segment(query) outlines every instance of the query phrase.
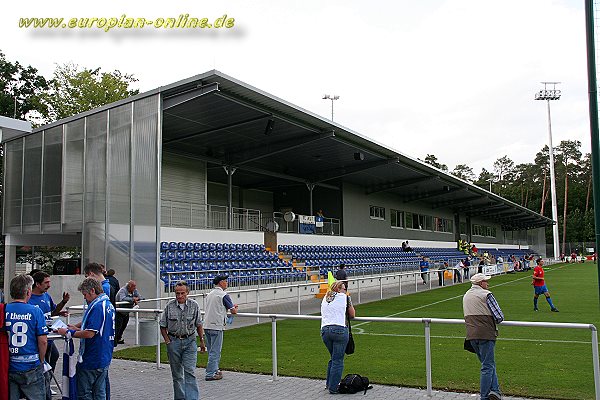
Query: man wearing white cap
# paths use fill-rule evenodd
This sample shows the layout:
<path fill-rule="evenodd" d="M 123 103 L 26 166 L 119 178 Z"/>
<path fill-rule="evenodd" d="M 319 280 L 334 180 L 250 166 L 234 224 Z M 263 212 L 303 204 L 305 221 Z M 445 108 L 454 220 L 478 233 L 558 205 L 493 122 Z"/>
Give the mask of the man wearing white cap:
<path fill-rule="evenodd" d="M 491 277 L 478 272 L 470 278 L 472 286 L 463 297 L 463 308 L 466 330 L 466 340 L 470 342 L 481 363 L 480 386 L 480 400 L 502 400 L 497 376 L 494 355 L 495 343 L 498 335 L 497 324 L 503 321 L 504 315 L 492 293 L 488 289 L 488 282 Z"/>

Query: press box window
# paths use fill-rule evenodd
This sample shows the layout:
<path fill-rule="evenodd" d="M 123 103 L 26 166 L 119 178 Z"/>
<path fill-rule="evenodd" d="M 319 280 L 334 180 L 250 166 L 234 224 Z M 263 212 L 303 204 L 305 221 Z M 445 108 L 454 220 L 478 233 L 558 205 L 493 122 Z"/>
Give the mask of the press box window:
<path fill-rule="evenodd" d="M 390 212 L 391 227 L 398 228 L 402 228 L 405 226 L 403 225 L 404 217 L 403 212 L 398 210 L 391 209 Z"/>
<path fill-rule="evenodd" d="M 374 206 L 370 206 L 370 218 L 373 219 L 385 220 L 385 209 L 384 207 Z"/>

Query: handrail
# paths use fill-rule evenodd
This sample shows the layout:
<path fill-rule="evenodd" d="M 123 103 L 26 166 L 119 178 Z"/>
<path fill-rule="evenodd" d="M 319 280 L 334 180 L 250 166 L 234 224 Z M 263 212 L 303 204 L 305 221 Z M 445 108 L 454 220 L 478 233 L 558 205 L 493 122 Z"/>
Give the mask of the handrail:
<path fill-rule="evenodd" d="M 432 397 L 431 337 L 430 332 L 431 324 L 465 324 L 465 320 L 459 319 L 419 318 L 373 317 L 356 317 L 352 319 L 355 321 L 397 323 L 423 323 L 425 328 L 426 367 L 427 393 L 428 397 Z M 595 399 L 600 400 L 600 364 L 598 346 L 597 328 L 593 324 L 573 323 L 539 322 L 531 321 L 503 321 L 500 325 L 505 326 L 547 328 L 580 329 L 590 329 L 592 338 L 592 355 L 594 379 L 595 391 Z M 272 377 L 273 381 L 277 381 L 277 356 L 276 323 L 277 319 L 314 320 L 321 320 L 320 316 L 302 315 L 276 314 L 237 313 L 236 316 L 243 317 L 270 318 L 272 326 L 272 366 L 273 364 Z"/>

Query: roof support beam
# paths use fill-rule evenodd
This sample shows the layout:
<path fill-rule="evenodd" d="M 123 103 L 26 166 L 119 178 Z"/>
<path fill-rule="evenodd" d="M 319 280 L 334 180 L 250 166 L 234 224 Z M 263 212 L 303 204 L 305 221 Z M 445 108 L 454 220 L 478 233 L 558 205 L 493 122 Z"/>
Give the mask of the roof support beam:
<path fill-rule="evenodd" d="M 272 113 L 272 112 L 254 105 L 248 102 L 238 98 L 234 95 L 220 91 L 214 94 L 218 96 L 224 98 L 233 102 L 240 105 L 256 111 L 264 113 L 268 113 L 274 116 L 278 119 L 286 122 L 303 129 L 316 133 L 321 133 L 322 131 L 313 127 L 300 123 L 290 118 L 277 114 Z"/>
<path fill-rule="evenodd" d="M 433 206 L 432 209 L 435 209 L 450 206 L 457 204 L 461 204 L 466 202 L 478 200 L 481 200 L 481 196 L 477 195 L 476 196 L 472 196 L 464 198 L 456 199 L 449 201 L 443 202 Z"/>
<path fill-rule="evenodd" d="M 264 146 L 257 147 L 241 152 L 228 154 L 229 159 L 238 166 L 258 160 L 267 157 L 291 150 L 325 139 L 335 136 L 333 132 L 329 132 L 327 133 L 318 134 L 307 138 L 302 138 L 282 141 Z"/>
<path fill-rule="evenodd" d="M 181 93 L 175 94 L 175 95 L 163 98 L 163 111 L 177 106 L 205 95 L 219 90 L 219 86 L 218 83 L 210 83 L 205 85 L 199 86 L 198 88 Z"/>
<path fill-rule="evenodd" d="M 342 177 L 374 168 L 390 164 L 398 163 L 398 158 L 391 158 L 389 159 L 379 160 L 366 163 L 360 163 L 348 167 L 336 168 L 326 171 L 321 172 L 317 175 L 315 175 L 311 181 L 315 183 L 322 182 Z"/>
<path fill-rule="evenodd" d="M 467 190 L 468 189 L 464 187 L 454 188 L 449 188 L 437 191 L 424 193 L 420 195 L 404 200 L 403 203 L 407 203 L 415 201 L 441 196 L 453 193 Z"/>
<path fill-rule="evenodd" d="M 436 179 L 440 179 L 439 176 L 425 176 L 423 177 L 413 178 L 396 181 L 388 184 L 379 185 L 368 189 L 364 193 L 368 195 L 380 192 L 398 188 L 418 183 L 426 182 L 432 180 Z"/>
<path fill-rule="evenodd" d="M 294 176 L 282 173 L 275 172 L 247 166 L 239 166 L 238 170 L 254 173 L 258 175 L 269 176 L 285 180 L 302 183 L 310 183 L 309 179 Z M 227 161 L 211 157 L 179 152 L 164 152 L 202 161 L 220 165 L 227 165 Z M 315 183 L 316 186 L 322 187 L 335 190 L 339 190 L 339 187 L 333 185 L 322 183 Z M 232 167 L 237 167 L 237 165 L 232 165 Z"/>
<path fill-rule="evenodd" d="M 163 140 L 163 144 L 167 144 L 184 141 L 208 134 L 241 126 L 256 122 L 262 120 L 266 119 L 271 117 L 271 115 L 265 115 L 256 117 L 242 121 L 235 122 L 230 124 L 219 127 L 212 128 L 207 130 L 196 132 L 184 135 L 176 138 Z"/>

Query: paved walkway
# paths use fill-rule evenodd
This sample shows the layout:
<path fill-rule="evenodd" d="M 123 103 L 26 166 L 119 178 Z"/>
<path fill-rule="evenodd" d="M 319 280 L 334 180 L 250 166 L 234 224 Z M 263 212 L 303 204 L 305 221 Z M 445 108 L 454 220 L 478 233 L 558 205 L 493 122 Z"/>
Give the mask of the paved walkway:
<path fill-rule="evenodd" d="M 204 369 L 198 368 L 196 372 L 202 399 L 237 400 L 294 399 L 331 399 L 332 397 L 325 389 L 325 380 L 320 380 L 291 377 L 280 377 L 274 383 L 271 376 L 223 371 L 224 377 L 221 381 L 204 381 Z M 112 400 L 136 398 L 148 400 L 153 399 L 167 399 L 172 398 L 172 384 L 169 366 L 164 364 L 158 371 L 155 364 L 114 359 L 110 369 L 111 395 Z M 380 385 L 375 384 L 373 389 L 369 390 L 365 399 L 378 400 L 400 399 L 405 400 L 423 400 L 428 399 L 426 390 Z M 479 396 L 475 394 L 450 392 L 434 391 L 431 398 L 435 399 L 456 400 L 478 400 Z M 515 397 L 505 397 L 506 400 L 523 400 Z M 362 397 L 362 393 L 354 395 L 357 399 Z"/>
<path fill-rule="evenodd" d="M 208 382 L 204 380 L 204 369 L 198 367 L 196 371 L 202 399 L 236 400 L 293 399 L 332 399 L 331 395 L 325 390 L 325 380 L 320 380 L 292 377 L 280 377 L 274 383 L 270 375 L 251 374 L 225 371 L 223 380 Z M 148 400 L 173 398 L 172 385 L 169 364 L 162 364 L 158 371 L 155 364 L 151 363 L 114 359 L 110 367 L 111 396 L 112 400 L 129 399 L 133 397 Z M 426 390 L 374 384 L 376 385 L 366 394 L 370 400 L 385 399 L 423 400 L 429 399 Z M 260 313 L 274 313 L 297 314 L 297 302 L 274 302 L 270 304 L 261 304 Z M 435 390 L 431 398 L 453 400 L 479 400 L 479 395 L 472 393 L 444 392 Z M 320 307 L 320 299 L 301 300 L 301 314 L 309 314 L 318 312 Z M 361 303 L 380 300 L 380 293 L 379 287 L 361 292 Z M 429 289 L 429 285 L 416 285 L 411 281 L 402 283 L 402 294 L 406 294 Z M 135 342 L 134 320 L 132 317 L 124 336 L 127 345 L 118 348 L 128 347 Z M 232 328 L 255 324 L 256 320 L 252 318 L 236 318 Z M 399 295 L 397 283 L 393 288 L 384 286 L 383 295 L 384 299 Z M 239 311 L 256 312 L 255 306 L 249 305 L 244 307 Z M 521 398 L 505 397 L 506 400 L 524 400 Z M 353 293 L 353 299 L 357 303 L 357 293 Z M 437 288 L 437 279 L 431 289 Z M 58 372 L 62 369 L 59 359 Z M 356 394 L 357 398 L 363 394 Z"/>

